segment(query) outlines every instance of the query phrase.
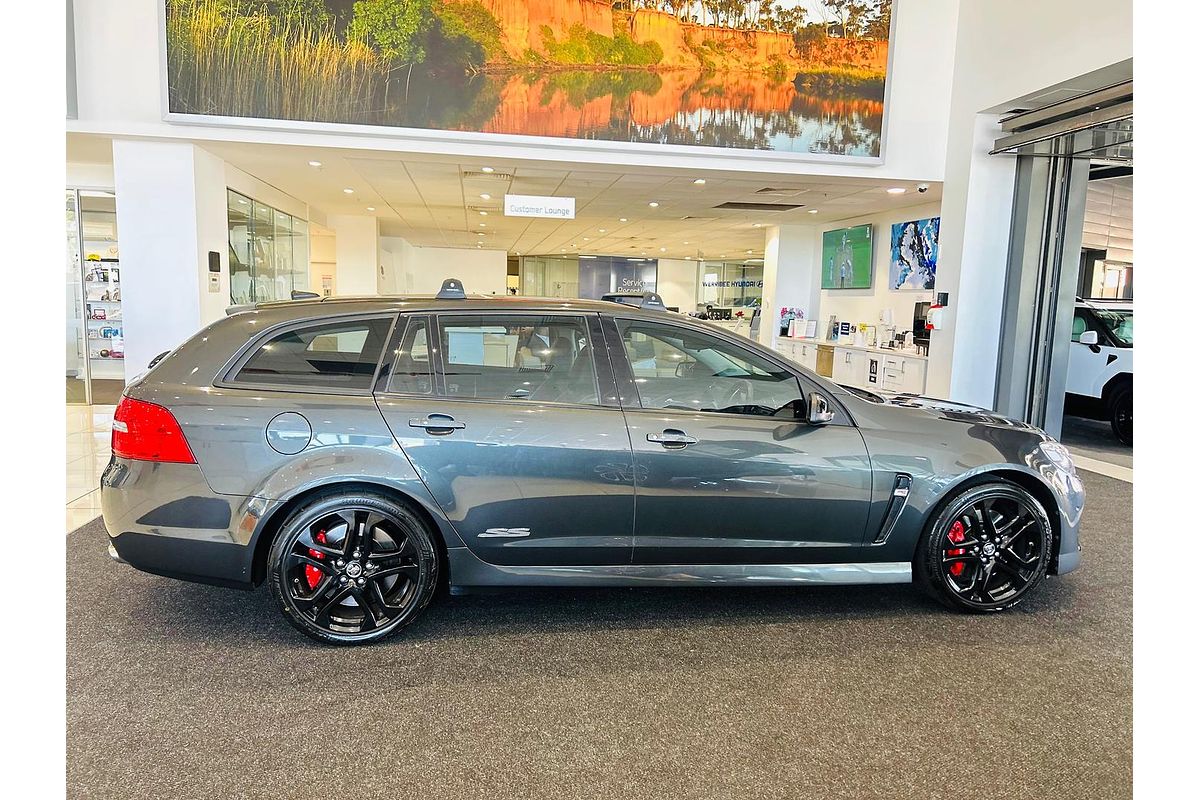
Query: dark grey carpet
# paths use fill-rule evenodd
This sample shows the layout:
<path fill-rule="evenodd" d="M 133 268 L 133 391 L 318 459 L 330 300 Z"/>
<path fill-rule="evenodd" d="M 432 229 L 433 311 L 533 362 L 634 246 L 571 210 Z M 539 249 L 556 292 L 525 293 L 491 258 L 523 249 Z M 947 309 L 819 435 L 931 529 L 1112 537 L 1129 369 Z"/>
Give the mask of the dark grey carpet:
<path fill-rule="evenodd" d="M 1129 468 L 1133 468 L 1133 447 L 1123 444 L 1113 436 L 1110 423 L 1106 422 L 1065 415 L 1060 440 L 1064 444 L 1074 453 L 1098 460 Z"/>
<path fill-rule="evenodd" d="M 1015 613 L 983 617 L 949 614 L 911 587 L 802 589 L 533 591 L 438 601 L 401 639 L 370 648 L 336 649 L 311 644 L 281 620 L 264 591 L 249 594 L 158 579 L 109 562 L 99 521 L 67 536 L 68 795 L 101 798 L 558 797 L 1122 798 L 1131 795 L 1131 485 L 1088 473 L 1083 570 L 1050 582 Z"/>

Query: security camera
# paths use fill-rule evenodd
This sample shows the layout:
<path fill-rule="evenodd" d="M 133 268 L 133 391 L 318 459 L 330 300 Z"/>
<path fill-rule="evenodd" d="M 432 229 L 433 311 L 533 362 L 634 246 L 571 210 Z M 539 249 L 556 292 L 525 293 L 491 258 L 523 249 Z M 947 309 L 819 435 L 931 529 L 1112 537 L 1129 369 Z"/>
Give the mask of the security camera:
<path fill-rule="evenodd" d="M 930 188 L 928 184 L 923 183 L 916 186 L 918 193 L 926 193 Z"/>

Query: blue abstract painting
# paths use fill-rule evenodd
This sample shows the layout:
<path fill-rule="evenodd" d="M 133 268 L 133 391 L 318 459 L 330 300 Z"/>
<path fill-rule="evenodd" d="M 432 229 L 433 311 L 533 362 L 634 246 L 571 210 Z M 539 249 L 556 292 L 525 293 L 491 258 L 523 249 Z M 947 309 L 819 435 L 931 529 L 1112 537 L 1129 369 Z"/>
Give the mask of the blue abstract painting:
<path fill-rule="evenodd" d="M 930 290 L 934 289 L 939 248 L 940 216 L 926 219 L 892 224 L 891 233 L 891 257 L 889 275 L 889 288 L 893 290 Z"/>

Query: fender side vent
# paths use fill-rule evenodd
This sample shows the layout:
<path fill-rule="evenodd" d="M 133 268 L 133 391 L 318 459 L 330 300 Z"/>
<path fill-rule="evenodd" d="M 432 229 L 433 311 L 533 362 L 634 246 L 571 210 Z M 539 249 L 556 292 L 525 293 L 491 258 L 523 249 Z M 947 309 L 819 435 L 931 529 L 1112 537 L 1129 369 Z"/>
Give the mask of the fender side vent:
<path fill-rule="evenodd" d="M 885 543 L 896 525 L 903 510 L 907 503 L 911 489 L 912 479 L 910 475 L 901 473 L 896 476 L 893 490 L 884 519 L 879 532 L 874 541 L 875 545 Z"/>

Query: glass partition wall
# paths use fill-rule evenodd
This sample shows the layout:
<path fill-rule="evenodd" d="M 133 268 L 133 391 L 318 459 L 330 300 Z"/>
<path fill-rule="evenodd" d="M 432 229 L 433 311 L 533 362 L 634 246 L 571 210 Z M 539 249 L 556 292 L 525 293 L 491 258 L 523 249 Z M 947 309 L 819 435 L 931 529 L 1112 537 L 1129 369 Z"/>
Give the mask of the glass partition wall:
<path fill-rule="evenodd" d="M 309 235 L 307 222 L 234 191 L 228 190 L 228 212 L 230 283 L 231 301 L 234 305 L 289 298 L 293 290 L 306 291 L 309 285 Z"/>
<path fill-rule="evenodd" d="M 761 259 L 739 262 L 703 261 L 698 265 L 699 277 L 699 293 L 698 304 L 702 307 L 710 305 L 717 308 L 753 308 L 761 305 L 763 285 L 763 264 Z"/>

